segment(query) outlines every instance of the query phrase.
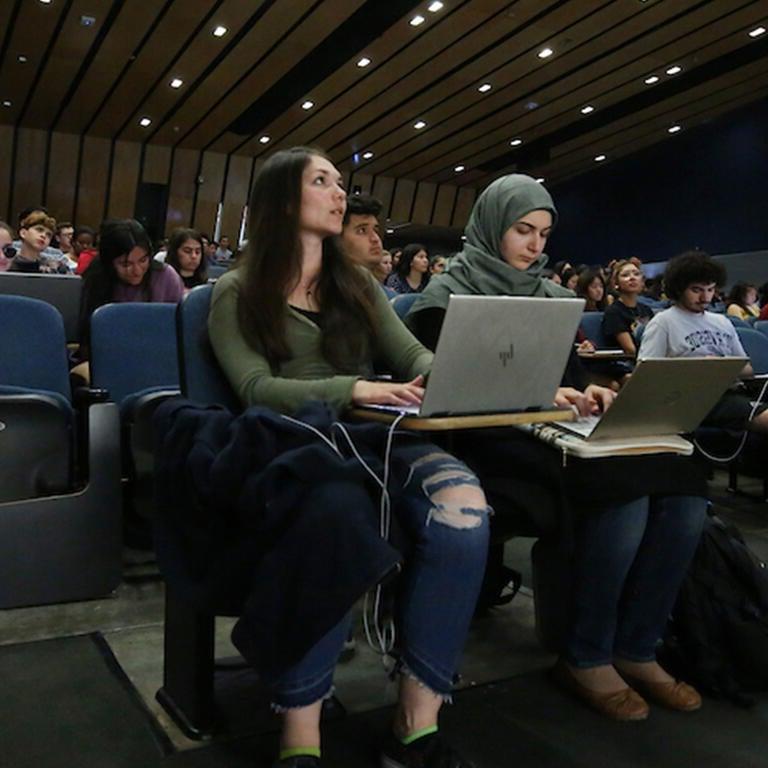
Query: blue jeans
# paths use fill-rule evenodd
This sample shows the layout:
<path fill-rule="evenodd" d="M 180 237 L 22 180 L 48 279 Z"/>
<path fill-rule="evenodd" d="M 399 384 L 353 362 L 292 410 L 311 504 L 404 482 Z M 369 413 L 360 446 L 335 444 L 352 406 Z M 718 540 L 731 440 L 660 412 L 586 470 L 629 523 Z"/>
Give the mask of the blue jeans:
<path fill-rule="evenodd" d="M 701 534 L 706 515 L 707 502 L 704 498 L 688 496 L 664 496 L 654 498 L 644 497 L 622 505 L 586 514 L 580 524 L 575 561 L 572 622 L 566 645 L 565 659 L 572 665 L 583 668 L 609 664 L 616 658 L 639 662 L 654 661 L 656 647 Z"/>
<path fill-rule="evenodd" d="M 436 694 L 448 695 L 451 690 L 483 577 L 488 546 L 488 509 L 477 479 L 464 464 L 437 447 L 419 442 L 395 448 L 397 455 L 411 466 L 411 472 L 393 512 L 411 542 L 410 555 L 400 578 L 396 619 L 400 665 Z M 293 667 L 272 684 L 273 704 L 280 709 L 305 706 L 326 697 L 332 689 L 333 672 L 350 626 L 349 615 L 331 630 Z"/>

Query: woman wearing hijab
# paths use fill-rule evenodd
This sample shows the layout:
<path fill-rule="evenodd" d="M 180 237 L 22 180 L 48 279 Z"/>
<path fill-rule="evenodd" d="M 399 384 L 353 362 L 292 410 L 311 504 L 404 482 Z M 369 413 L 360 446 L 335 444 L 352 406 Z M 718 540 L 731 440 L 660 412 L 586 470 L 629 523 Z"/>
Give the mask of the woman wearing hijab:
<path fill-rule="evenodd" d="M 705 479 L 690 459 L 674 456 L 616 457 L 584 461 L 570 460 L 565 468 L 557 451 L 527 434 L 509 429 L 459 436 L 453 448 L 475 469 L 495 508 L 512 506 L 541 522 L 543 515 L 567 533 L 569 520 L 575 519 L 571 616 L 562 656 L 554 670 L 555 680 L 599 712 L 616 720 L 643 720 L 650 713 L 646 699 L 675 710 L 690 711 L 700 708 L 702 699 L 693 688 L 672 678 L 656 662 L 655 650 L 689 562 L 695 550 L 706 514 Z M 546 188 L 528 176 L 515 174 L 496 179 L 478 198 L 465 231 L 466 245 L 444 274 L 435 277 L 414 305 L 407 321 L 427 346 L 435 345 L 450 295 L 573 296 L 572 292 L 541 277 L 548 259 L 543 250 L 558 214 Z M 577 360 L 572 360 L 555 401 L 558 405 L 573 404 L 584 414 L 609 407 L 613 394 L 593 385 L 580 392 L 582 380 Z"/>

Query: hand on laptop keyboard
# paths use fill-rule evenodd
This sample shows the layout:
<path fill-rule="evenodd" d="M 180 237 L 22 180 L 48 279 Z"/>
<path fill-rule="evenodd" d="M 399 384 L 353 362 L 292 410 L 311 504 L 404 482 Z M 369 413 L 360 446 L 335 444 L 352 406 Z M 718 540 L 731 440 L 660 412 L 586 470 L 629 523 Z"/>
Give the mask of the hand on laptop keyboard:
<path fill-rule="evenodd" d="M 576 410 L 578 415 L 582 417 L 598 414 L 603 412 L 609 408 L 615 397 L 615 393 L 610 389 L 590 384 L 583 393 L 573 388 L 567 387 L 562 387 L 557 390 L 554 402 L 559 407 L 566 407 L 570 405 Z"/>
<path fill-rule="evenodd" d="M 422 402 L 424 394 L 424 376 L 418 376 L 409 382 L 397 383 L 374 381 L 358 380 L 355 384 L 352 391 L 352 400 L 356 405 L 369 404 L 380 404 L 400 406 L 418 405 Z"/>

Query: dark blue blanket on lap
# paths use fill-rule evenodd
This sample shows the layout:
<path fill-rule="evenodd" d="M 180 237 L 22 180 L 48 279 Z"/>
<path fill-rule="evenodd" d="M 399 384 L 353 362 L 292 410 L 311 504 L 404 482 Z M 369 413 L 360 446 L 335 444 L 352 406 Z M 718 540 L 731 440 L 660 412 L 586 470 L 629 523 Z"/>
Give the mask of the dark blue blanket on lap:
<path fill-rule="evenodd" d="M 379 535 L 379 491 L 365 470 L 338 441 L 342 456 L 314 433 L 267 409 L 255 407 L 236 417 L 222 408 L 198 406 L 182 398 L 172 398 L 158 408 L 154 418 L 156 441 L 156 544 L 159 564 L 170 586 L 203 610 L 241 616 L 232 636 L 240 652 L 268 681 L 294 663 L 346 614 L 360 596 L 398 567 L 401 553 Z M 380 478 L 387 431 L 380 424 L 347 425 L 357 448 Z M 311 404 L 295 417 L 329 435 L 336 415 L 323 404 Z M 401 488 L 409 469 L 394 459 L 391 466 L 392 487 Z"/>

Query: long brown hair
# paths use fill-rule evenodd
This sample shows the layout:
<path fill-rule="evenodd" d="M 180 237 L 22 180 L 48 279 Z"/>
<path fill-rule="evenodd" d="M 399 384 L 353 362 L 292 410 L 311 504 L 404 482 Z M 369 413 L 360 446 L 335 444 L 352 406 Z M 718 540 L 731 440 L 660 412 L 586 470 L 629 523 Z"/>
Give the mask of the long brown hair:
<path fill-rule="evenodd" d="M 327 157 L 322 151 L 304 146 L 276 152 L 259 169 L 254 179 L 249 202 L 248 249 L 243 266 L 244 273 L 238 304 L 239 327 L 247 343 L 265 355 L 273 370 L 292 356 L 286 337 L 286 295 L 301 276 L 302 255 L 300 224 L 303 171 L 313 156 Z M 358 372 L 348 364 L 371 354 L 370 346 L 376 335 L 374 308 L 376 286 L 364 272 L 345 257 L 334 238 L 328 237 L 323 242 L 322 266 L 318 285 L 317 296 L 323 319 L 321 351 L 329 362 L 344 372 Z"/>

